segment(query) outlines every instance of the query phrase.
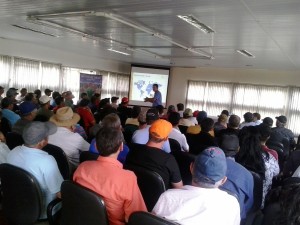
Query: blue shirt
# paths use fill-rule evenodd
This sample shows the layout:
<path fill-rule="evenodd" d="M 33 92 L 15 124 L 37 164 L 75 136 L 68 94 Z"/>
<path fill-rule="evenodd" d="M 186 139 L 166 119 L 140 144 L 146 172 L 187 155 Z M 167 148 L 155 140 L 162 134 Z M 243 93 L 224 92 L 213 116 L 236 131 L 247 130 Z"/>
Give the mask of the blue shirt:
<path fill-rule="evenodd" d="M 20 119 L 20 116 L 14 112 L 8 109 L 3 109 L 2 112 L 2 117 L 6 118 L 9 122 L 11 126 L 11 127 L 15 125 L 14 124 Z"/>
<path fill-rule="evenodd" d="M 253 204 L 253 193 L 254 183 L 252 174 L 245 168 L 243 166 L 231 159 L 227 158 L 227 171 L 226 175 L 227 177 L 227 181 L 222 185 L 221 189 L 229 190 L 231 192 L 237 195 L 240 207 L 241 219 L 244 219 L 251 208 Z"/>
<path fill-rule="evenodd" d="M 129 151 L 129 149 L 127 145 L 123 144 L 123 149 L 119 154 L 117 159 L 119 159 L 117 160 L 123 164 L 125 162 L 127 155 Z M 95 138 L 94 138 L 91 143 L 90 145 L 89 152 L 99 154 L 99 150 L 98 152 L 96 145 L 96 141 Z"/>
<path fill-rule="evenodd" d="M 7 157 L 7 163 L 8 163 L 21 168 L 32 174 L 37 180 L 41 189 L 43 198 L 43 206 L 40 218 L 41 219 L 47 218 L 46 211 L 48 205 L 52 200 L 56 198 L 56 193 L 60 192 L 61 183 L 63 182 L 63 179 L 58 168 L 56 160 L 50 155 L 46 152 L 42 150 L 27 147 L 23 145 L 22 146 L 18 146 L 11 151 L 10 152 Z"/>
<path fill-rule="evenodd" d="M 154 98 L 154 100 L 152 106 L 155 107 L 159 105 L 162 105 L 162 99 L 161 92 L 157 91 L 156 91 L 153 98 Z"/>
<path fill-rule="evenodd" d="M 148 142 L 149 138 L 149 129 L 151 125 L 147 125 L 147 127 L 139 130 L 135 131 L 132 137 L 132 143 L 142 144 L 146 144 Z M 162 149 L 164 151 L 167 153 L 169 153 L 171 152 L 170 143 L 169 145 L 169 140 L 168 140 L 164 142 Z"/>

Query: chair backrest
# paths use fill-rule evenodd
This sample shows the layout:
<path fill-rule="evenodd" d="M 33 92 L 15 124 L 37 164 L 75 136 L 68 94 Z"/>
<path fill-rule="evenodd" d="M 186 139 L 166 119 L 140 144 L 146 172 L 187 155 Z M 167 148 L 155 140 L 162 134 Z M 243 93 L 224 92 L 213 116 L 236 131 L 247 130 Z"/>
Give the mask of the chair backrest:
<path fill-rule="evenodd" d="M 61 186 L 62 202 L 62 211 L 61 224 L 66 225 L 109 225 L 106 209 L 104 202 L 101 196 L 91 190 L 80 185 L 72 181 L 64 181 Z"/>
<path fill-rule="evenodd" d="M 1 183 L 3 194 L 3 199 L 2 203 L 4 214 L 11 224 L 20 224 L 24 225 L 28 224 L 32 224 L 38 220 L 40 216 L 41 212 L 42 204 L 42 196 L 40 188 L 38 183 L 34 176 L 28 172 L 18 167 L 6 163 L 0 165 L 0 175 Z"/>
<path fill-rule="evenodd" d="M 162 218 L 154 215 L 150 213 L 146 212 L 135 212 L 131 214 L 129 218 L 128 225 L 166 225 L 178 225 L 178 223 L 175 223 Z M 198 223 L 201 224 L 201 223 L 202 222 Z"/>
<path fill-rule="evenodd" d="M 19 134 L 15 132 L 8 132 L 6 135 L 6 143 L 9 148 L 10 149 L 12 150 L 14 148 L 23 144 L 24 144 L 24 139 L 23 141 L 22 135 Z"/>
<path fill-rule="evenodd" d="M 85 161 L 90 161 L 97 160 L 97 159 L 99 156 L 99 154 L 94 153 L 86 151 L 84 151 L 80 153 L 80 163 L 84 162 Z"/>
<path fill-rule="evenodd" d="M 63 150 L 59 147 L 51 144 L 47 144 L 42 150 L 46 152 L 54 157 L 56 161 L 61 174 L 64 179 L 70 179 L 71 175 L 71 171 L 67 156 L 66 155 Z"/>
<path fill-rule="evenodd" d="M 132 165 L 127 165 L 126 168 L 127 169 L 131 170 L 136 174 L 137 178 L 138 185 L 139 187 L 148 211 L 152 211 L 152 210 L 159 198 L 162 193 L 166 190 L 164 182 L 162 178 L 159 174 L 155 172 L 138 166 Z"/>
<path fill-rule="evenodd" d="M 260 209 L 262 203 L 263 189 L 263 180 L 260 175 L 252 171 L 250 171 L 253 177 L 254 183 L 253 195 L 254 199 L 252 209 L 251 211 L 256 211 Z"/>
<path fill-rule="evenodd" d="M 181 151 L 181 147 L 180 143 L 176 140 L 171 138 L 167 139 L 169 140 L 170 148 L 171 148 L 171 152 L 176 152 L 180 151 L 179 152 Z"/>

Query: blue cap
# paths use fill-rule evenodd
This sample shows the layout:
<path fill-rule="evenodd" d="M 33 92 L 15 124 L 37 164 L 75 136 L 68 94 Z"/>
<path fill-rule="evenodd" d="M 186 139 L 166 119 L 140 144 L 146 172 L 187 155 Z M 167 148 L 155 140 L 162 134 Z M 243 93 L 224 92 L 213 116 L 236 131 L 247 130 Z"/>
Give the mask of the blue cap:
<path fill-rule="evenodd" d="M 206 111 L 199 111 L 196 119 L 197 119 L 199 125 L 206 117 L 207 119 L 207 115 Z"/>
<path fill-rule="evenodd" d="M 36 111 L 36 105 L 34 103 L 27 101 L 22 102 L 19 106 L 20 114 L 23 116 L 27 115 L 34 111 L 35 109 Z"/>
<path fill-rule="evenodd" d="M 193 179 L 197 182 L 203 182 L 207 183 L 214 184 L 224 178 L 225 175 L 227 170 L 227 164 L 224 152 L 219 148 L 217 147 L 210 147 L 208 148 L 207 148 L 198 155 L 195 160 L 193 170 Z"/>

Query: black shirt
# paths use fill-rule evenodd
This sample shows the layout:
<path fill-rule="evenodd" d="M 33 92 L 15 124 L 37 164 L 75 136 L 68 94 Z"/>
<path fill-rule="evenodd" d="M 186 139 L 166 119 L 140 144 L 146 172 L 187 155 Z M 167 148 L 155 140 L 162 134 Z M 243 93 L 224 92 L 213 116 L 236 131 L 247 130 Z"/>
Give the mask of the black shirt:
<path fill-rule="evenodd" d="M 134 144 L 128 154 L 123 168 L 130 167 L 130 165 L 139 166 L 158 173 L 164 181 L 166 189 L 171 188 L 171 183 L 177 183 L 181 181 L 181 176 L 178 165 L 173 155 L 167 153 L 160 149 L 139 144 Z"/>
<path fill-rule="evenodd" d="M 214 137 L 209 134 L 209 133 L 201 131 L 199 134 L 193 134 L 187 135 L 187 140 L 190 147 L 189 152 L 195 155 L 197 155 L 207 148 L 213 146 L 218 146 Z"/>

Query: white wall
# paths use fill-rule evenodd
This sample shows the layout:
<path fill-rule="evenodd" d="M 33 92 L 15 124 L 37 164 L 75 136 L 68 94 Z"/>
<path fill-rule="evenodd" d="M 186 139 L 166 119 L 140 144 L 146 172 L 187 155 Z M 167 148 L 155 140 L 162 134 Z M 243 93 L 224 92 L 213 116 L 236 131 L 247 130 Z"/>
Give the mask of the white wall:
<path fill-rule="evenodd" d="M 187 87 L 188 80 L 210 81 L 231 82 L 238 83 L 261 84 L 267 85 L 288 86 L 300 86 L 300 71 L 277 71 L 265 70 L 245 69 L 223 68 L 186 68 L 174 67 L 171 71 L 170 81 L 169 85 L 167 105 L 171 104 L 175 105 L 180 102 L 184 103 L 184 105 L 186 101 Z"/>
<path fill-rule="evenodd" d="M 61 49 L 56 49 L 34 44 L 27 42 L 23 42 L 11 40 L 0 38 L 0 55 L 16 56 L 30 59 L 34 59 L 49 62 L 62 64 L 64 66 L 86 69 L 97 69 L 114 72 L 125 73 L 130 74 L 130 64 L 93 57 L 90 57 L 60 50 Z"/>

